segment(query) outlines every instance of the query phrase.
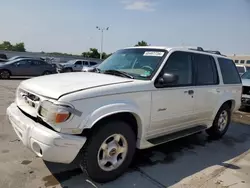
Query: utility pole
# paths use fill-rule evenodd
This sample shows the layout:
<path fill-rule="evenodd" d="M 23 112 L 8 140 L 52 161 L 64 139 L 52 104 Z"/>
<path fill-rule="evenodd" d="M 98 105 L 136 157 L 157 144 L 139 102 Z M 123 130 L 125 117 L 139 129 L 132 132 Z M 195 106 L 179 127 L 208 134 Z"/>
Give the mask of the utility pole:
<path fill-rule="evenodd" d="M 96 30 L 97 29 L 101 31 L 101 46 L 100 55 L 100 59 L 102 59 L 103 49 L 103 33 L 106 29 L 106 31 L 109 30 L 109 27 L 105 28 L 102 28 L 98 26 L 96 26 Z"/>

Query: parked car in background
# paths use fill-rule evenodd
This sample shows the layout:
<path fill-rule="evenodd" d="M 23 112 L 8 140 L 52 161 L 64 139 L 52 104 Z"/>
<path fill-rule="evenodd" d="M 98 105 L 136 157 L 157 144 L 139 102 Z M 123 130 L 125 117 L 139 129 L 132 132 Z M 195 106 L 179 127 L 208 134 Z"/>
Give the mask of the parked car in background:
<path fill-rule="evenodd" d="M 4 59 L 7 60 L 8 59 L 6 54 L 0 54 L 0 59 Z"/>
<path fill-rule="evenodd" d="M 64 163 L 78 162 L 82 170 L 93 180 L 101 183 L 113 180 L 125 172 L 133 159 L 136 149 L 144 149 L 203 131 L 206 131 L 211 138 L 219 139 L 226 133 L 230 125 L 232 113 L 240 108 L 241 102 L 242 83 L 234 62 L 221 54 L 203 50 L 202 48 L 193 49 L 189 48 L 175 48 L 147 46 L 145 47 L 134 47 L 118 50 L 100 64 L 96 72 L 56 74 L 22 81 L 18 87 L 15 101 L 8 107 L 7 112 L 10 121 L 17 135 L 24 145 L 31 149 L 37 156 L 42 158 L 46 161 Z"/>
<path fill-rule="evenodd" d="M 241 102 L 242 102 L 241 106 L 244 107 L 250 107 L 250 71 L 245 72 L 242 76 L 241 76 L 243 88 L 242 89 L 242 97 Z"/>
<path fill-rule="evenodd" d="M 99 62 L 98 64 L 91 66 L 87 67 L 83 67 L 82 72 L 94 72 L 96 68 L 97 67 L 101 64 Z"/>
<path fill-rule="evenodd" d="M 5 79 L 11 78 L 9 77 L 11 76 L 35 76 L 46 75 L 56 73 L 56 66 L 48 63 L 39 59 L 33 58 L 23 58 L 21 59 L 17 59 L 10 61 L 5 62 L 0 64 L 0 78 Z"/>
<path fill-rule="evenodd" d="M 6 54 L 0 54 L 0 64 L 2 62 L 6 62 L 8 58 L 7 58 Z"/>
<path fill-rule="evenodd" d="M 18 59 L 25 58 L 29 58 L 31 57 L 21 56 L 14 56 L 10 58 L 9 57 L 8 61 L 12 61 Z"/>
<path fill-rule="evenodd" d="M 240 75 L 240 76 L 244 74 L 246 72 L 250 70 L 250 67 L 244 65 L 236 64 L 237 69 Z"/>
<path fill-rule="evenodd" d="M 84 67 L 90 67 L 95 65 L 98 64 L 97 62 L 93 61 L 84 60 L 80 59 L 75 59 L 77 60 L 71 60 L 65 63 L 62 63 L 58 64 L 57 68 L 58 72 L 62 73 L 63 72 L 81 72 Z"/>

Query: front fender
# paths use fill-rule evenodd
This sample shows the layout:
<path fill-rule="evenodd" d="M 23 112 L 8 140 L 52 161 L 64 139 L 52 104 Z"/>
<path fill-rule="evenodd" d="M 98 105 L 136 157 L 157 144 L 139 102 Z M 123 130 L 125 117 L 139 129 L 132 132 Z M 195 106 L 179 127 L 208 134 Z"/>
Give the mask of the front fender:
<path fill-rule="evenodd" d="M 127 112 L 132 113 L 135 117 L 137 121 L 137 123 L 143 124 L 142 114 L 140 113 L 139 109 L 136 105 L 132 104 L 122 103 L 117 103 L 113 104 L 109 104 L 104 106 L 102 106 L 92 112 L 88 117 L 86 123 L 83 124 L 82 123 L 81 128 L 91 128 L 100 120 L 108 116 L 119 113 Z"/>

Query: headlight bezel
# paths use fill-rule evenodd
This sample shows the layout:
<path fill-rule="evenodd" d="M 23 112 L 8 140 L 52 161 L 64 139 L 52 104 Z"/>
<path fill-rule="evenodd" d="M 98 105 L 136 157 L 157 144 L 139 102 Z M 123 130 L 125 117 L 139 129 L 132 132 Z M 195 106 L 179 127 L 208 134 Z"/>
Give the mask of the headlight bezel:
<path fill-rule="evenodd" d="M 42 100 L 40 104 L 37 111 L 38 116 L 44 121 L 49 124 L 52 125 L 56 126 L 57 125 L 62 124 L 69 121 L 73 118 L 74 114 L 72 113 L 73 111 L 73 107 L 67 104 L 58 103 L 48 100 Z M 58 114 L 68 114 L 68 117 L 63 121 L 57 121 Z M 43 112 L 40 111 L 44 110 L 43 111 Z M 43 113 L 45 113 L 46 110 L 46 114 Z M 42 112 L 43 114 L 41 114 Z"/>

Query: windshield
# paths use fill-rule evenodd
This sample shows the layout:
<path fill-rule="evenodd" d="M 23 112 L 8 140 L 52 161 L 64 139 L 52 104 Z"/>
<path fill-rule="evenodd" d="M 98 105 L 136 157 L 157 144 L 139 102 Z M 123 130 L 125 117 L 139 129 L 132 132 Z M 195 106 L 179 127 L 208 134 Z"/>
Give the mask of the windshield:
<path fill-rule="evenodd" d="M 246 72 L 240 77 L 243 79 L 250 79 L 250 72 Z"/>
<path fill-rule="evenodd" d="M 121 71 L 127 73 L 137 79 L 145 80 L 146 79 L 150 79 L 150 78 L 154 73 L 157 69 L 161 62 L 165 54 L 167 53 L 166 50 L 151 49 L 141 48 L 135 48 L 133 49 L 126 49 L 120 50 L 111 55 L 108 59 L 104 60 L 97 68 L 98 68 L 100 72 L 104 72 L 108 70 L 112 70 Z"/>
<path fill-rule="evenodd" d="M 10 58 L 7 60 L 11 61 L 19 57 L 17 56 L 15 56 Z"/>
<path fill-rule="evenodd" d="M 238 72 L 240 73 L 244 73 L 245 71 L 244 67 L 241 67 L 237 66 Z"/>
<path fill-rule="evenodd" d="M 70 60 L 65 63 L 66 64 L 70 64 L 75 62 L 75 60 Z"/>

